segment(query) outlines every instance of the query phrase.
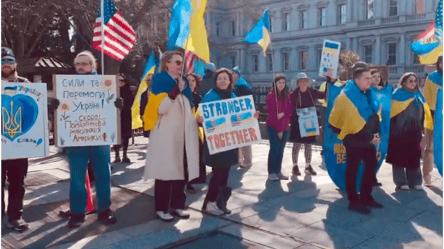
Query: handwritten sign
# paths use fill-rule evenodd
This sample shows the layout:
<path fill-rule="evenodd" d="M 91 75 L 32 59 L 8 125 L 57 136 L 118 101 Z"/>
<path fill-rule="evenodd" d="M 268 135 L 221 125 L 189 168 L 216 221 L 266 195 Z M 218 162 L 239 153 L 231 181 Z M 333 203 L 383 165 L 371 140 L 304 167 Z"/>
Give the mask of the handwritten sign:
<path fill-rule="evenodd" d="M 319 130 L 319 126 L 318 119 L 315 107 L 308 107 L 306 108 L 301 108 L 296 110 L 298 118 L 299 128 L 301 137 L 306 137 L 319 135 L 320 134 Z"/>
<path fill-rule="evenodd" d="M 56 126 L 56 146 L 60 147 L 81 146 L 106 145 L 111 145 L 119 143 L 119 133 L 118 110 L 115 106 L 114 102 L 118 93 L 118 89 L 115 75 L 55 75 L 56 89 L 56 98 L 61 102 L 55 114 Z"/>
<path fill-rule="evenodd" d="M 324 40 L 319 72 L 319 76 L 323 77 L 328 76 L 332 78 L 336 78 L 337 76 L 337 71 L 339 60 L 341 42 L 337 42 L 328 40 Z"/>
<path fill-rule="evenodd" d="M 254 113 L 256 112 L 252 96 L 245 96 L 243 97 L 235 98 L 199 104 L 199 110 L 204 119 L 203 125 L 206 136 L 209 152 L 211 155 L 217 153 L 261 142 L 261 137 L 258 120 L 254 117 Z"/>
<path fill-rule="evenodd" d="M 2 160 L 34 157 L 49 156 L 49 150 L 48 121 L 47 106 L 47 93 L 46 84 L 42 83 L 10 83 L 2 82 L 2 139 Z"/>

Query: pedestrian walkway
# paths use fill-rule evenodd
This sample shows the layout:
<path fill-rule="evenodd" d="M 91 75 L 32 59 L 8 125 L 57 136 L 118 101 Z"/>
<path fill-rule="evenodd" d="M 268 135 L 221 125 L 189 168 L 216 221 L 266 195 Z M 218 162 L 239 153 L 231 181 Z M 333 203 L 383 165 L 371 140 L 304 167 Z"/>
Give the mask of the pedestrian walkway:
<path fill-rule="evenodd" d="M 442 248 L 442 179 L 437 170 L 433 171 L 433 187 L 418 191 L 395 192 L 390 165 L 384 164 L 376 177 L 384 185 L 374 190 L 374 198 L 384 204 L 384 210 L 375 210 L 369 215 L 347 212 L 347 198 L 332 182 L 326 171 L 321 169 L 319 152 L 314 152 L 312 166 L 318 172 L 318 176 L 302 176 L 285 181 L 268 182 L 266 167 L 269 147 L 267 140 L 253 146 L 253 166 L 247 170 L 233 166 L 230 173 L 229 185 L 234 189 L 227 208 L 234 210 L 231 215 L 219 217 L 208 216 L 200 211 L 207 188 L 205 184 L 195 185 L 197 192 L 186 197 L 191 216 L 187 221 L 176 218 L 173 222 L 163 222 L 156 218 L 154 211 L 153 181 L 142 181 L 147 138 L 136 137 L 135 142 L 129 149 L 130 164 L 113 164 L 112 179 L 112 201 L 118 222 L 112 226 L 106 226 L 97 221 L 97 214 L 88 215 L 86 221 L 80 228 L 72 230 L 66 227 L 67 219 L 58 216 L 59 211 L 69 209 L 69 168 L 64 155 L 58 152 L 57 148 L 51 146 L 51 157 L 31 159 L 26 188 L 24 218 L 30 224 L 30 229 L 21 234 L 2 228 L 2 248 L 104 248 L 108 249 L 129 248 L 321 248 Z M 291 145 L 287 144 L 284 157 L 283 173 L 289 176 L 291 172 Z M 300 160 L 304 157 L 301 151 Z"/>

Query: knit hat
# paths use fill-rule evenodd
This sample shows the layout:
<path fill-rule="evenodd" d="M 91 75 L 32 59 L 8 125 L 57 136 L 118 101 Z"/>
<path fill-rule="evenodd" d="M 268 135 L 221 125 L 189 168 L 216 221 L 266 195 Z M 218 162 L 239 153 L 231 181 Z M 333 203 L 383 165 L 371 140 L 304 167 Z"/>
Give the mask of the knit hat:
<path fill-rule="evenodd" d="M 11 59 L 15 60 L 15 57 L 13 52 L 12 49 L 11 49 L 7 47 L 2 47 L 1 50 L 1 58 L 4 59 Z"/>

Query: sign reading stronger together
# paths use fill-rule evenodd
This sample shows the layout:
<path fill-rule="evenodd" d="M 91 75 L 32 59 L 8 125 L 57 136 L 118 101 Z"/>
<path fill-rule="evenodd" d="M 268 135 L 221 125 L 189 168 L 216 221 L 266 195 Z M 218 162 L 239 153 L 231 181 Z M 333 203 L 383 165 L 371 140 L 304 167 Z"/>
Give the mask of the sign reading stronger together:
<path fill-rule="evenodd" d="M 254 102 L 252 96 L 241 97 L 205 103 L 200 103 L 200 112 L 204 119 L 203 125 L 210 154 L 213 154 L 249 145 L 260 142 L 261 138 L 258 120 L 254 116 L 255 111 Z"/>
<path fill-rule="evenodd" d="M 119 140 L 118 124 L 117 120 L 118 116 L 117 109 L 114 103 L 118 94 L 115 75 L 55 75 L 56 89 L 56 97 L 61 102 L 56 112 L 56 145 L 60 147 L 77 146 L 110 145 L 117 144 Z"/>

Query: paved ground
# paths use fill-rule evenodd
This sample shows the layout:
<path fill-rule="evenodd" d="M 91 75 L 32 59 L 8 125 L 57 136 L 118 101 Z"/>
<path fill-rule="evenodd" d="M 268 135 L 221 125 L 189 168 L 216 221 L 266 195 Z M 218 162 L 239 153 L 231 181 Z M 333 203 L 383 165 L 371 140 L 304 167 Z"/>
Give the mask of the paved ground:
<path fill-rule="evenodd" d="M 117 224 L 107 227 L 98 222 L 96 214 L 88 215 L 86 221 L 80 228 L 71 230 L 66 227 L 67 220 L 58 216 L 59 211 L 69 209 L 69 171 L 65 156 L 59 153 L 57 148 L 51 147 L 51 157 L 32 159 L 26 183 L 25 207 L 24 218 L 30 225 L 30 230 L 20 234 L 2 228 L 2 248 L 104 248 L 108 249 L 149 248 L 305 248 L 443 248 L 442 207 L 442 179 L 437 170 L 433 171 L 433 187 L 420 191 L 395 192 L 390 164 L 383 164 L 377 178 L 384 186 L 374 189 L 374 198 L 386 205 L 383 210 L 374 210 L 369 216 L 347 212 L 347 200 L 331 181 L 326 171 L 319 168 L 320 161 L 319 152 L 315 151 L 312 165 L 319 174 L 313 177 L 303 176 L 280 182 L 267 182 L 266 166 L 269 146 L 267 141 L 253 146 L 254 164 L 250 169 L 231 168 L 229 183 L 234 191 L 227 207 L 234 211 L 230 216 L 214 217 L 202 214 L 200 210 L 207 188 L 205 184 L 195 185 L 199 191 L 195 194 L 186 196 L 191 216 L 189 220 L 177 220 L 167 223 L 158 220 L 154 214 L 153 181 L 141 181 L 144 163 L 147 139 L 138 136 L 129 153 L 132 164 L 113 164 L 112 189 L 113 208 L 119 220 Z M 291 175 L 291 147 L 288 143 L 284 157 L 283 174 Z M 298 159 L 303 162 L 303 151 Z"/>

